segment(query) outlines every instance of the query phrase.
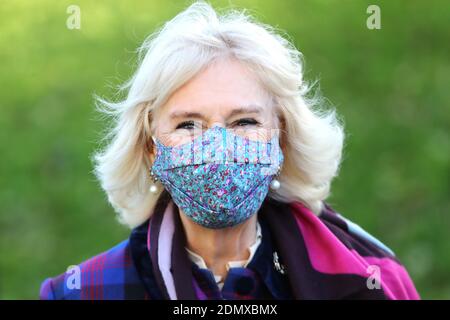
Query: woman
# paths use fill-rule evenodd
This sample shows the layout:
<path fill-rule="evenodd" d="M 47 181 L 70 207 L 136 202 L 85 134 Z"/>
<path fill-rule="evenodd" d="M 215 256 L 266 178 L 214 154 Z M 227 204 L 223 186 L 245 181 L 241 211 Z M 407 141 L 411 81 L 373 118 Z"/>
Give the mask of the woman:
<path fill-rule="evenodd" d="M 419 299 L 418 294 L 406 270 L 386 246 L 340 215 L 324 202 L 339 168 L 344 137 L 343 130 L 334 113 L 313 110 L 313 101 L 304 99 L 308 88 L 302 79 L 301 55 L 290 42 L 279 35 L 270 27 L 254 21 L 244 13 L 233 11 L 219 17 L 207 3 L 196 2 L 145 41 L 141 49 L 143 58 L 137 71 L 127 84 L 128 94 L 125 100 L 118 103 L 100 102 L 116 121 L 108 147 L 95 155 L 96 173 L 111 203 L 120 215 L 121 221 L 132 228 L 130 237 L 115 247 L 80 264 L 75 270 L 44 281 L 41 288 L 41 299 Z"/>

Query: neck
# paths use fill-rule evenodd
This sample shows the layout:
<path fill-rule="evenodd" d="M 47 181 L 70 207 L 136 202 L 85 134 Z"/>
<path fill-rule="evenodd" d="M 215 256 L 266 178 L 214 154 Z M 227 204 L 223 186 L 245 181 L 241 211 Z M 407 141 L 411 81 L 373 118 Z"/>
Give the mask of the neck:
<path fill-rule="evenodd" d="M 248 259 L 250 254 L 248 248 L 254 243 L 256 236 L 256 230 L 257 214 L 252 215 L 249 219 L 236 226 L 219 229 L 209 229 L 198 224 L 189 219 L 180 208 L 180 216 L 186 236 L 187 243 L 186 245 L 188 249 L 200 255 L 204 260 L 208 268 L 215 274 L 224 277 L 227 275 L 226 265 L 228 261 L 239 260 L 244 260 Z"/>

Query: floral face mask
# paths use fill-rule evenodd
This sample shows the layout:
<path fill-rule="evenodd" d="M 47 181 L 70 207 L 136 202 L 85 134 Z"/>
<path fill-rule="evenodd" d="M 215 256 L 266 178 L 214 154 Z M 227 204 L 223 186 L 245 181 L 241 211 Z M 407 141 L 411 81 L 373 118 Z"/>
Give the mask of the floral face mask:
<path fill-rule="evenodd" d="M 268 141 L 251 140 L 247 137 L 237 135 L 223 127 L 214 126 L 189 142 L 176 146 L 164 146 L 159 140 L 154 139 L 157 149 L 156 158 L 152 167 L 152 174 L 159 179 L 171 196 L 177 206 L 193 221 L 207 228 L 223 228 L 237 225 L 246 220 L 258 211 L 269 190 L 270 183 L 281 167 L 284 159 L 279 143 L 277 133 Z"/>

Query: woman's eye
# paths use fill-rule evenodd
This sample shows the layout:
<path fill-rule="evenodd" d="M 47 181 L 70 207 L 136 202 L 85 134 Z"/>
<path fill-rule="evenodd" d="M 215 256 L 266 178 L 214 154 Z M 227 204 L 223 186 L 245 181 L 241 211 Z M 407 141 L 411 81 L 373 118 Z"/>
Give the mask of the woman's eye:
<path fill-rule="evenodd" d="M 255 125 L 259 124 L 259 122 L 254 119 L 250 118 L 246 118 L 238 120 L 235 123 L 236 126 L 240 126 Z"/>
<path fill-rule="evenodd" d="M 195 124 L 194 121 L 184 121 L 177 125 L 176 129 L 186 129 L 188 130 L 193 129 L 195 128 Z"/>

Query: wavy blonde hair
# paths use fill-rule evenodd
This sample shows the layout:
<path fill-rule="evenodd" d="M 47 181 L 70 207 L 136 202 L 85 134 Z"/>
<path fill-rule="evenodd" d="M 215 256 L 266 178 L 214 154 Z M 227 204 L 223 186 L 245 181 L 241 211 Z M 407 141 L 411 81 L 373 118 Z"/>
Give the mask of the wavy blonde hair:
<path fill-rule="evenodd" d="M 126 98 L 118 102 L 111 102 L 97 97 L 97 108 L 113 118 L 113 123 L 105 137 L 108 145 L 94 154 L 95 173 L 107 195 L 110 203 L 119 214 L 120 221 L 131 227 L 141 224 L 151 216 L 154 205 L 160 193 L 153 194 L 148 191 L 152 182 L 149 176 L 151 164 L 150 154 L 153 148 L 152 133 L 152 114 L 167 101 L 171 94 L 214 60 L 230 55 L 249 66 L 270 94 L 277 108 L 282 125 L 282 142 L 285 159 L 280 176 L 281 188 L 267 195 L 282 202 L 300 201 L 317 214 L 323 209 L 323 202 L 329 194 L 331 181 L 338 174 L 344 138 L 343 128 L 334 110 L 325 111 L 315 99 L 305 98 L 310 88 L 303 80 L 303 66 L 301 54 L 288 39 L 272 27 L 257 21 L 244 10 L 229 9 L 219 16 L 208 2 L 200 1 L 192 4 L 186 9 L 149 36 L 138 50 L 139 56 L 139 65 L 135 73 L 120 89 L 127 91 Z M 162 191 L 162 185 L 157 189 Z"/>

